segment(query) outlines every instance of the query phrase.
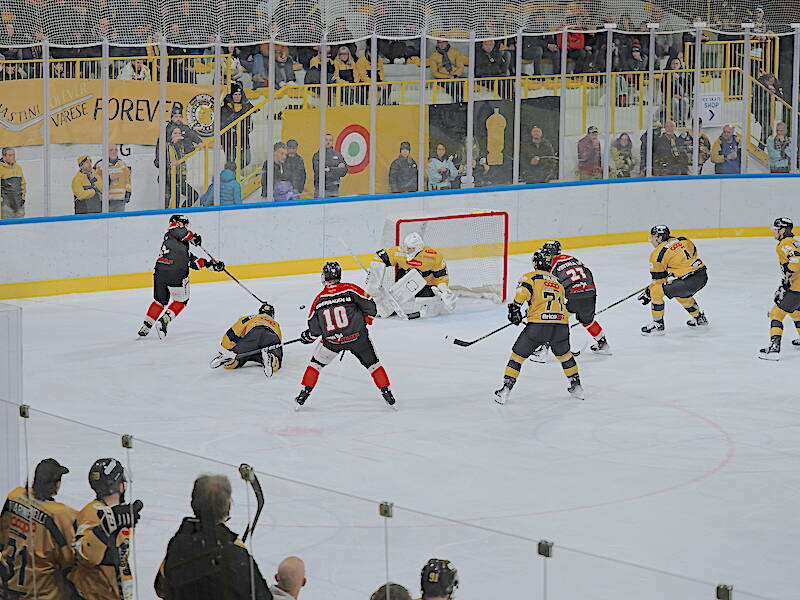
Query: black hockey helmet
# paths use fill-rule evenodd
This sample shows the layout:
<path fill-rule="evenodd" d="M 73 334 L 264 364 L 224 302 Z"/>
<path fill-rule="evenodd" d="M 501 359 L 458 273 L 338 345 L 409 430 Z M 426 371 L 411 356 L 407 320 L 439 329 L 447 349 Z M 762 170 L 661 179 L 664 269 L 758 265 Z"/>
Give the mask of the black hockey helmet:
<path fill-rule="evenodd" d="M 265 314 L 272 318 L 273 318 L 275 314 L 275 310 L 274 306 L 267 302 L 264 302 L 259 309 L 259 314 Z"/>
<path fill-rule="evenodd" d="M 428 597 L 438 597 L 451 596 L 456 588 L 459 584 L 457 571 L 448 560 L 444 559 L 431 558 L 422 569 L 421 574 L 421 588 L 423 598 Z"/>
<path fill-rule="evenodd" d="M 175 223 L 179 223 L 188 227 L 189 221 L 188 217 L 182 214 L 175 214 L 170 217 L 169 224 Z"/>
<path fill-rule="evenodd" d="M 532 254 L 531 259 L 532 263 L 535 270 L 550 271 L 550 259 L 541 251 L 536 251 Z"/>
<path fill-rule="evenodd" d="M 559 241 L 553 240 L 544 243 L 540 251 L 549 258 L 559 255 L 561 252 L 561 245 Z"/>
<path fill-rule="evenodd" d="M 654 225 L 650 230 L 650 234 L 663 240 L 669 239 L 671 236 L 671 232 L 668 226 L 664 225 Z"/>
<path fill-rule="evenodd" d="M 111 458 L 102 458 L 95 461 L 89 472 L 89 485 L 95 492 L 98 499 L 118 492 L 118 483 L 126 481 L 123 465 L 119 460 Z"/>
<path fill-rule="evenodd" d="M 775 232 L 776 231 L 783 228 L 787 229 L 791 232 L 793 228 L 793 222 L 790 218 L 786 217 L 778 217 L 774 222 L 772 228 Z"/>
<path fill-rule="evenodd" d="M 338 283 L 341 279 L 341 267 L 339 263 L 334 261 L 330 261 L 325 263 L 321 272 L 321 279 L 322 283 Z"/>

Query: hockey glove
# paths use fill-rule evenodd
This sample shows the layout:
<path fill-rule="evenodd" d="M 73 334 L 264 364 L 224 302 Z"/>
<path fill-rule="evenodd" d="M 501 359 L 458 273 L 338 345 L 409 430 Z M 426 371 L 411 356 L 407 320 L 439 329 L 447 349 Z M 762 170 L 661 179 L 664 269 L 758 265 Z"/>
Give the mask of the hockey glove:
<path fill-rule="evenodd" d="M 508 319 L 512 324 L 517 325 L 522 324 L 523 317 L 520 309 L 520 305 L 514 302 L 508 304 Z"/>
<path fill-rule="evenodd" d="M 121 529 L 134 527 L 138 523 L 143 505 L 142 500 L 137 500 L 130 504 L 121 504 L 111 507 L 106 507 L 102 510 L 98 511 L 98 516 L 101 520 L 101 525 L 103 529 L 109 536 L 113 536 Z"/>
<path fill-rule="evenodd" d="M 211 262 L 211 268 L 215 271 L 216 271 L 220 272 L 225 270 L 225 263 L 222 261 L 216 260 Z"/>
<path fill-rule="evenodd" d="M 196 246 L 200 246 L 202 244 L 202 240 L 201 235 L 197 233 L 193 233 L 192 237 L 189 241 Z"/>
<path fill-rule="evenodd" d="M 300 338 L 301 343 L 305 344 L 309 344 L 314 343 L 315 339 L 311 334 L 309 330 L 307 329 L 301 333 Z"/>
<path fill-rule="evenodd" d="M 651 296 L 649 287 L 648 287 L 636 298 L 645 306 L 651 303 Z"/>

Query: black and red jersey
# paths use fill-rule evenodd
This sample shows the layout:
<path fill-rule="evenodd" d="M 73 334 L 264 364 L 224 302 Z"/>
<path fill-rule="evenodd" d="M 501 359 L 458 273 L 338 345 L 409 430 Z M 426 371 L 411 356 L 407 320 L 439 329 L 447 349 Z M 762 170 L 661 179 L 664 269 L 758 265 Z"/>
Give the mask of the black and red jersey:
<path fill-rule="evenodd" d="M 186 277 L 190 269 L 199 269 L 204 267 L 206 262 L 204 258 L 198 258 L 189 251 L 189 243 L 195 234 L 180 224 L 171 224 L 164 236 L 159 255 L 156 261 L 155 270 L 164 274 Z"/>
<path fill-rule="evenodd" d="M 551 272 L 559 281 L 563 286 L 568 297 L 571 294 L 596 293 L 596 288 L 591 270 L 587 267 L 577 258 L 566 254 L 560 254 L 553 257 L 551 261 Z"/>
<path fill-rule="evenodd" d="M 367 336 L 367 326 L 377 314 L 377 308 L 375 303 L 365 292 L 361 287 L 350 283 L 332 283 L 326 285 L 313 301 L 309 312 L 308 329 L 312 336 L 321 337 L 325 343 L 333 345 L 350 343 Z"/>

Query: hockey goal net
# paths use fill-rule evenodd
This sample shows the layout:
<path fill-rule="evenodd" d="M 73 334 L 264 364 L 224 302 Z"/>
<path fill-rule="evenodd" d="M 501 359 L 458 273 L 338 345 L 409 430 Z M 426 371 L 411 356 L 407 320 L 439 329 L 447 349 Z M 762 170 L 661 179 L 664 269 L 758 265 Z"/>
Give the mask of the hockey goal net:
<path fill-rule="evenodd" d="M 446 259 L 451 289 L 458 295 L 487 298 L 499 303 L 506 299 L 508 244 L 508 213 L 497 211 L 477 211 L 460 214 L 432 214 L 389 218 L 385 223 L 382 242 L 384 247 L 399 246 L 408 234 L 415 232 L 420 234 L 426 245 L 440 251 Z"/>

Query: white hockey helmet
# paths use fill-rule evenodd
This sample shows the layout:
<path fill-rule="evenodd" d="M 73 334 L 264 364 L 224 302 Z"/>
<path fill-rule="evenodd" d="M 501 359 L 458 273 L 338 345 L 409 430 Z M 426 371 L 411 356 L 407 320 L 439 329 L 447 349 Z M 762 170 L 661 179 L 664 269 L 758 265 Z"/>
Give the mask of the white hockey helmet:
<path fill-rule="evenodd" d="M 408 257 L 408 258 L 412 258 L 418 254 L 424 247 L 424 242 L 421 236 L 416 232 L 412 232 L 405 237 L 402 248 Z"/>

